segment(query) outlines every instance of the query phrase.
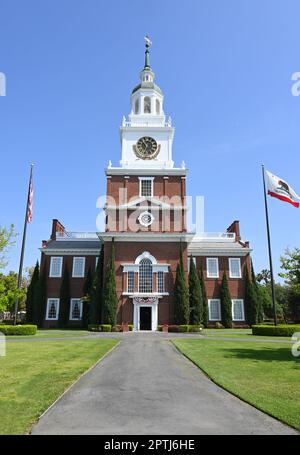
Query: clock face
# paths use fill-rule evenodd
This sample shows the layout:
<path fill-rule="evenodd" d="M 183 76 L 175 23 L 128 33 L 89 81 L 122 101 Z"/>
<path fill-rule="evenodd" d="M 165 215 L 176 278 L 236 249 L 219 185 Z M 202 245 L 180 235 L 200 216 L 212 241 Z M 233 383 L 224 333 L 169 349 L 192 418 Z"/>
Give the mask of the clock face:
<path fill-rule="evenodd" d="M 135 147 L 135 152 L 138 157 L 142 159 L 153 159 L 159 153 L 160 145 L 159 147 L 156 141 L 156 140 L 151 137 L 146 136 L 139 139 Z"/>

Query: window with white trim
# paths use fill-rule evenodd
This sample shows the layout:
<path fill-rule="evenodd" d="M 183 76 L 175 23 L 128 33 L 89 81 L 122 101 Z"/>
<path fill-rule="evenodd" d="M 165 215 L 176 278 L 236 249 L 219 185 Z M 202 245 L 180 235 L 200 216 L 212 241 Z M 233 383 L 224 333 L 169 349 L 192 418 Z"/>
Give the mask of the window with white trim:
<path fill-rule="evenodd" d="M 132 293 L 134 292 L 134 272 L 132 271 L 128 271 L 127 274 L 127 292 Z"/>
<path fill-rule="evenodd" d="M 208 302 L 209 316 L 209 320 L 212 321 L 220 321 L 221 319 L 221 304 L 219 299 L 209 299 Z"/>
<path fill-rule="evenodd" d="M 71 299 L 70 306 L 70 320 L 73 321 L 80 320 L 82 319 L 82 315 L 83 303 L 81 299 Z"/>
<path fill-rule="evenodd" d="M 143 197 L 152 197 L 153 195 L 153 178 L 140 178 L 140 196 Z"/>
<path fill-rule="evenodd" d="M 164 272 L 162 271 L 158 271 L 157 274 L 157 280 L 158 292 L 160 293 L 164 293 L 165 291 Z"/>
<path fill-rule="evenodd" d="M 219 278 L 219 269 L 218 258 L 207 258 L 207 277 L 210 278 Z"/>
<path fill-rule="evenodd" d="M 62 266 L 63 258 L 61 257 L 51 257 L 50 264 L 50 271 L 49 276 L 52 277 L 61 277 L 62 273 Z"/>
<path fill-rule="evenodd" d="M 229 277 L 232 278 L 241 278 L 241 263 L 240 258 L 229 258 Z"/>
<path fill-rule="evenodd" d="M 46 316 L 46 320 L 58 320 L 59 304 L 59 298 L 48 298 L 47 303 Z"/>
<path fill-rule="evenodd" d="M 232 299 L 232 320 L 235 321 L 243 321 L 245 320 L 244 307 L 244 300 L 242 299 Z"/>
<path fill-rule="evenodd" d="M 73 264 L 72 277 L 79 278 L 80 278 L 84 277 L 85 265 L 85 257 L 74 257 L 73 260 Z"/>
<path fill-rule="evenodd" d="M 151 113 L 151 98 L 149 97 L 145 97 L 144 100 L 144 113 Z"/>
<path fill-rule="evenodd" d="M 139 292 L 144 293 L 148 292 L 152 292 L 153 288 L 153 270 L 152 263 L 150 259 L 144 258 L 146 259 L 142 259 L 139 265 Z"/>

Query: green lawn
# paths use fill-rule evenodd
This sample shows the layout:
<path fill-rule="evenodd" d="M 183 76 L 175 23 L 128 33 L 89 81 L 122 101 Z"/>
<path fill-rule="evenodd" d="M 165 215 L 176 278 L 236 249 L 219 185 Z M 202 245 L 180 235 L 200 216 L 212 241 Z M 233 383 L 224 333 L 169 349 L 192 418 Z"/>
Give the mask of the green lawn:
<path fill-rule="evenodd" d="M 245 338 L 250 338 L 262 340 L 291 340 L 291 337 L 260 336 L 256 335 L 252 335 L 252 330 L 250 329 L 203 329 L 201 333 L 202 335 L 207 336 L 215 337 L 242 338 L 247 337 Z"/>
<path fill-rule="evenodd" d="M 63 392 L 71 384 L 84 372 L 95 363 L 110 349 L 119 341 L 112 339 L 96 339 L 92 340 L 41 341 L 37 343 L 29 342 L 7 343 L 7 357 L 0 357 L 0 434 L 24 434 L 38 418 Z"/>
<path fill-rule="evenodd" d="M 197 365 L 216 383 L 251 404 L 290 425 L 300 430 L 300 358 L 294 358 L 291 353 L 290 346 L 285 343 L 268 343 L 264 341 L 257 343 L 233 341 L 226 341 L 190 339 L 178 339 L 172 341 L 177 348 Z"/>
<path fill-rule="evenodd" d="M 20 335 L 7 336 L 8 339 L 21 339 L 42 338 L 60 338 L 77 337 L 81 337 L 91 335 L 93 333 L 86 330 L 66 330 L 60 329 L 62 330 L 56 329 L 38 329 L 36 334 L 34 335 L 28 335 L 24 336 Z"/>

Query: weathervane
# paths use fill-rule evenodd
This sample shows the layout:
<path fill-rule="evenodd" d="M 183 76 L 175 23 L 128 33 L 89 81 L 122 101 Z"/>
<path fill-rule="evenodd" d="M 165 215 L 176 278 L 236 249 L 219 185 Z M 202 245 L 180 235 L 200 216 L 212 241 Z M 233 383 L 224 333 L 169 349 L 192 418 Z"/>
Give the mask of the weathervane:
<path fill-rule="evenodd" d="M 151 47 L 152 43 L 148 35 L 147 34 L 144 38 L 145 42 L 145 45 L 147 50 Z"/>

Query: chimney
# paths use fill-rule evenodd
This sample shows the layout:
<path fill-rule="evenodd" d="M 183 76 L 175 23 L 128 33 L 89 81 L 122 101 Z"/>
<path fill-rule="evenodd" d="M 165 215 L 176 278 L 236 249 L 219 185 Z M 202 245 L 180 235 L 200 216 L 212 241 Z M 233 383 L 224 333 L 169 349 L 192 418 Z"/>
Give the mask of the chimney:
<path fill-rule="evenodd" d="M 240 232 L 239 222 L 240 221 L 236 220 L 227 228 L 227 232 L 230 233 L 235 233 L 236 236 L 236 240 L 238 243 L 241 239 Z"/>
<path fill-rule="evenodd" d="M 65 232 L 65 228 L 57 219 L 53 219 L 52 224 L 52 229 L 51 238 L 52 240 L 56 240 L 56 235 L 57 233 L 62 234 L 66 233 Z"/>

